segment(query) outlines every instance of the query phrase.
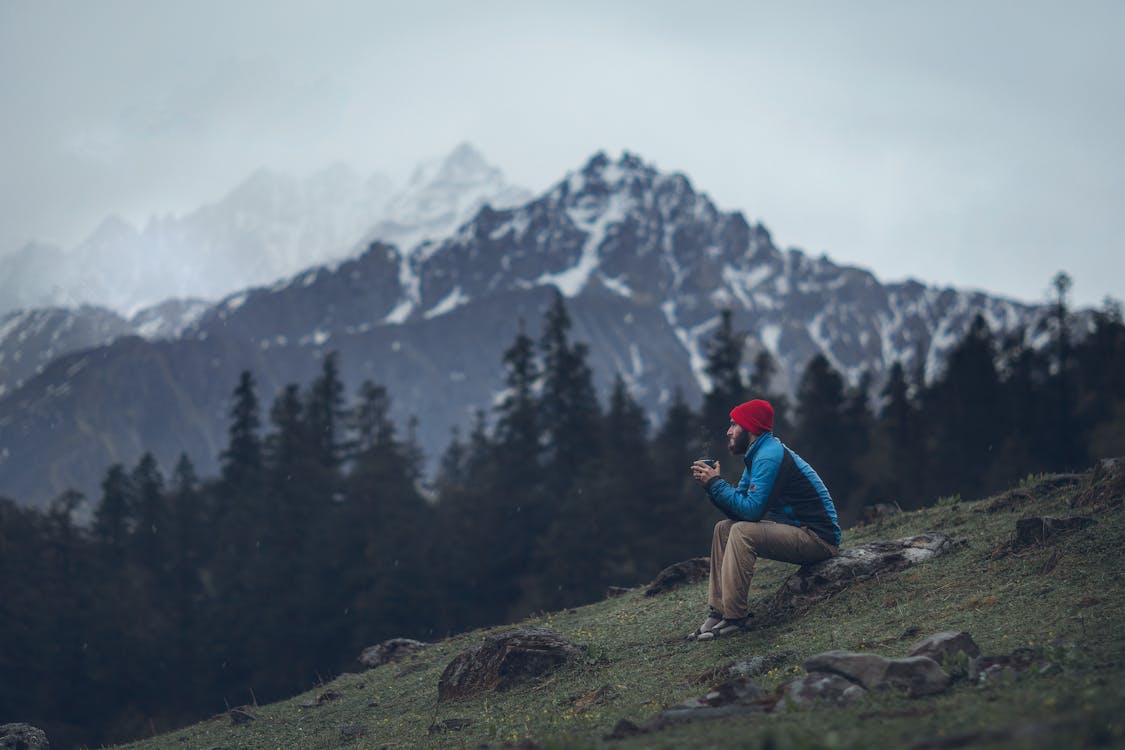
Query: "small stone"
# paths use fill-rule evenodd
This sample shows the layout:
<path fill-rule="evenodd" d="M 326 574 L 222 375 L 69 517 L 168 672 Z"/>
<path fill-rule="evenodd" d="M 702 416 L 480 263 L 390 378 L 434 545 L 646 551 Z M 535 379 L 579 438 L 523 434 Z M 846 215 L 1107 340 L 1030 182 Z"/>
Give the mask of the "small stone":
<path fill-rule="evenodd" d="M 474 723 L 472 719 L 464 718 L 450 718 L 429 726 L 428 731 L 429 735 L 450 731 L 460 731 L 470 726 Z"/>
<path fill-rule="evenodd" d="M 867 693 L 864 688 L 842 676 L 836 674 L 819 672 L 812 672 L 787 684 L 784 688 L 784 693 L 797 707 L 805 707 L 820 703 L 826 703 L 839 706 L 850 705 L 863 698 Z M 787 706 L 784 699 L 777 704 L 779 708 Z"/>

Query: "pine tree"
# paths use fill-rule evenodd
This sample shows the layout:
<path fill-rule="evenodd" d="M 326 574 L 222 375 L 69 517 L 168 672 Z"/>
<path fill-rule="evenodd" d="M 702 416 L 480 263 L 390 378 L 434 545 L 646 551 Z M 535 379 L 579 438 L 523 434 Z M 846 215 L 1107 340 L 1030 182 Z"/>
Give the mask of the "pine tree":
<path fill-rule="evenodd" d="M 857 489 L 856 463 L 859 456 L 852 452 L 851 426 L 845 412 L 845 390 L 842 378 L 832 367 L 823 353 L 812 358 L 806 366 L 799 385 L 797 416 L 794 439 L 789 445 L 811 464 L 828 488 L 841 517 L 853 519 L 859 510 L 858 499 L 853 496 Z"/>
<path fill-rule="evenodd" d="M 134 488 L 122 464 L 115 464 L 108 469 L 102 484 L 102 497 L 94 513 L 93 533 L 104 557 L 111 560 L 119 561 L 124 554 L 134 522 L 133 509 Z"/>
<path fill-rule="evenodd" d="M 944 372 L 927 393 L 924 418 L 932 426 L 930 491 L 933 498 L 955 494 L 974 497 L 995 488 L 986 482 L 1004 434 L 1004 408 L 996 359 L 995 345 L 987 323 L 979 313 L 974 319 L 967 334 L 951 352 Z"/>
<path fill-rule="evenodd" d="M 764 399 L 770 402 L 774 409 L 774 426 L 773 431 L 777 434 L 783 436 L 787 434 L 790 426 L 789 412 L 790 408 L 789 398 L 776 382 L 780 373 L 780 367 L 776 360 L 767 349 L 762 349 L 755 357 L 750 380 L 750 388 L 752 392 L 752 397 Z"/>
<path fill-rule="evenodd" d="M 1103 308 L 1094 314 L 1094 330 L 1076 350 L 1074 356 L 1081 376 L 1076 410 L 1088 444 L 1087 453 L 1091 459 L 1125 455 L 1125 379 L 1120 376 L 1125 370 L 1125 327 L 1120 303 L 1108 298 Z"/>
<path fill-rule="evenodd" d="M 331 352 L 323 358 L 319 375 L 310 387 L 306 400 L 305 418 L 309 433 L 310 444 L 319 465 L 334 473 L 343 462 L 346 444 L 343 439 L 342 430 L 349 417 L 345 404 L 345 389 L 340 375 L 337 352 Z"/>
<path fill-rule="evenodd" d="M 600 410 L 593 383 L 592 373 L 587 363 L 588 349 L 584 344 L 569 342 L 570 318 L 561 294 L 557 296 L 546 314 L 540 344 L 543 359 L 542 392 L 539 403 L 546 449 L 546 466 L 547 484 L 557 493 L 565 493 L 578 475 L 598 453 L 598 425 Z"/>
<path fill-rule="evenodd" d="M 228 432 L 228 445 L 220 457 L 221 468 L 223 480 L 232 487 L 244 489 L 254 485 L 259 480 L 262 463 L 262 448 L 259 433 L 260 426 L 259 403 L 255 392 L 256 384 L 250 371 L 244 370 L 240 375 L 238 384 L 233 391 Z"/>
<path fill-rule="evenodd" d="M 900 361 L 894 361 L 886 383 L 880 393 L 882 407 L 875 422 L 867 466 L 872 478 L 871 499 L 877 502 L 894 502 L 904 508 L 919 507 L 922 503 L 918 476 L 919 466 L 925 453 L 925 445 L 919 423 L 917 407 L 912 398 L 905 370 Z"/>
<path fill-rule="evenodd" d="M 1064 272 L 1060 272 L 1051 280 L 1055 293 L 1052 320 L 1054 356 L 1052 399 L 1054 403 L 1054 424 L 1049 441 L 1053 448 L 1049 467 L 1053 470 L 1077 470 L 1086 458 L 1083 454 L 1083 441 L 1077 433 L 1078 424 L 1075 415 L 1074 379 L 1068 296 L 1072 283 L 1071 278 Z"/>
<path fill-rule="evenodd" d="M 161 534 L 168 535 L 168 512 L 165 505 L 164 490 L 164 481 L 154 456 L 146 451 L 132 472 L 131 480 L 135 495 L 137 525 L 133 540 L 133 547 L 136 551 L 137 559 L 144 568 L 159 577 L 160 569 L 164 559 L 165 543 Z"/>
<path fill-rule="evenodd" d="M 725 308 L 721 313 L 718 330 L 705 346 L 706 363 L 704 370 L 711 384 L 704 396 L 701 418 L 702 428 L 706 433 L 711 452 L 719 451 L 718 447 L 726 444 L 725 434 L 730 422 L 729 413 L 734 406 L 749 399 L 749 395 L 741 367 L 745 344 L 745 334 L 734 330 L 731 310 Z"/>
<path fill-rule="evenodd" d="M 673 392 L 665 417 L 652 442 L 653 472 L 657 485 L 649 511 L 652 551 L 646 557 L 658 570 L 668 565 L 698 554 L 699 547 L 709 539 L 711 528 L 719 517 L 703 491 L 691 477 L 690 464 L 698 458 L 708 457 L 720 459 L 723 467 L 732 466 L 737 468 L 741 463 L 740 458 L 710 453 L 704 457 L 699 449 L 699 415 L 692 411 L 684 399 L 682 391 L 677 388 Z"/>

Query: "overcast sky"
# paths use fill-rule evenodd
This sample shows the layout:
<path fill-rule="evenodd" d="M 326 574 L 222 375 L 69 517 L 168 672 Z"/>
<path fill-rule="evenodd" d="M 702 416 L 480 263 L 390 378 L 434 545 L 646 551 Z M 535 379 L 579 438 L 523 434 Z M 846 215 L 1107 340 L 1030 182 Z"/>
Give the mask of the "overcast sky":
<path fill-rule="evenodd" d="M 301 175 L 338 161 L 404 181 L 414 163 L 471 141 L 514 182 L 543 190 L 598 150 L 633 151 L 663 170 L 684 172 L 723 209 L 737 209 L 770 228 L 776 243 L 869 268 L 885 281 L 906 278 L 986 290 L 1029 301 L 1041 301 L 1058 269 L 1074 276 L 1073 300 L 1096 305 L 1107 295 L 1125 298 L 1125 242 L 1116 224 L 1125 200 L 1125 4 L 1121 2 L 607 2 L 353 2 L 0 0 L 0 253 L 34 239 L 72 247 L 113 212 L 139 223 L 152 213 L 182 213 L 219 197 L 260 165 Z"/>

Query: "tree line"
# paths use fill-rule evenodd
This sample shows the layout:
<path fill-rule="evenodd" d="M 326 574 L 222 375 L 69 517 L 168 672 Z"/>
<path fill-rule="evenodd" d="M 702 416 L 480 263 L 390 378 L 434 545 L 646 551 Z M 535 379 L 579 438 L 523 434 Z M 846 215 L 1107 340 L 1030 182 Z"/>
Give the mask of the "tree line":
<path fill-rule="evenodd" d="M 1125 325 L 1115 304 L 1096 314 L 1089 334 L 1075 336 L 1061 283 L 1042 347 L 1031 348 L 1025 331 L 998 338 L 979 317 L 931 382 L 897 364 L 873 400 L 868 377 L 850 386 L 822 355 L 808 362 L 792 402 L 773 389 L 779 367 L 765 351 L 745 369 L 745 338 L 725 312 L 706 349 L 709 387 L 698 410 L 676 393 L 662 416 L 639 404 L 618 375 L 604 404 L 598 400 L 585 344 L 571 340 L 569 315 L 560 296 L 547 312 L 537 340 L 520 331 L 503 356 L 505 390 L 493 410 L 479 412 L 467 433 L 454 433 L 431 482 L 423 481 L 423 450 L 390 417 L 390 393 L 370 381 L 348 398 L 334 353 L 325 357 L 313 383 L 286 386 L 263 415 L 252 374 L 243 372 L 231 395 L 227 441 L 216 477 L 200 478 L 186 455 L 166 474 L 149 453 L 131 468 L 116 464 L 106 471 L 90 524 L 75 522 L 83 497 L 66 492 L 42 512 L 0 498 L 0 718 L 38 723 L 61 746 L 116 742 L 174 728 L 233 706 L 285 697 L 351 668 L 362 648 L 397 635 L 425 639 L 600 599 L 609 585 L 636 586 L 670 563 L 707 552 L 710 527 L 719 517 L 689 477 L 689 462 L 705 455 L 721 459 L 725 475 L 736 482 L 741 462 L 724 452 L 729 407 L 751 397 L 771 398 L 777 410 L 776 432 L 818 470 L 833 494 L 845 524 L 855 521 L 868 503 L 894 501 L 909 509 L 946 495 L 983 496 L 1031 473 L 1081 469 L 1097 457 L 1125 453 Z"/>

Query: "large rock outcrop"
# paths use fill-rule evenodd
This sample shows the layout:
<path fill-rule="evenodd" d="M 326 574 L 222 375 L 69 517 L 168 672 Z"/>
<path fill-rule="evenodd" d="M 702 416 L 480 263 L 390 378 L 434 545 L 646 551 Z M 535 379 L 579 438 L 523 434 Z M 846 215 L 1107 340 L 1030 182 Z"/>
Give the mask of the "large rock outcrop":
<path fill-rule="evenodd" d="M 488 636 L 484 642 L 457 655 L 445 669 L 439 680 L 438 691 L 440 700 L 456 699 L 486 691 L 501 691 L 539 677 L 581 656 L 581 648 L 555 631 L 543 628 L 523 627 Z"/>
<path fill-rule="evenodd" d="M 889 541 L 878 541 L 844 549 L 836 556 L 812 565 L 803 566 L 786 580 L 775 594 L 769 608 L 775 616 L 803 610 L 847 588 L 855 583 L 907 568 L 940 556 L 964 544 L 966 540 L 939 531 L 930 531 L 920 535 Z"/>

